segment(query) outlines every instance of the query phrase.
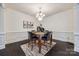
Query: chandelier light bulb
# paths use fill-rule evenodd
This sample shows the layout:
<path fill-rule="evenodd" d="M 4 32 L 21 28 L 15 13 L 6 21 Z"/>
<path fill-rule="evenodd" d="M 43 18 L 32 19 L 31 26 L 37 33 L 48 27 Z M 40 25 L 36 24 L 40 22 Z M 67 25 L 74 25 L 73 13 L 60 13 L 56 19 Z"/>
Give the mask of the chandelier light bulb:
<path fill-rule="evenodd" d="M 38 20 L 41 21 L 43 19 L 39 17 Z"/>

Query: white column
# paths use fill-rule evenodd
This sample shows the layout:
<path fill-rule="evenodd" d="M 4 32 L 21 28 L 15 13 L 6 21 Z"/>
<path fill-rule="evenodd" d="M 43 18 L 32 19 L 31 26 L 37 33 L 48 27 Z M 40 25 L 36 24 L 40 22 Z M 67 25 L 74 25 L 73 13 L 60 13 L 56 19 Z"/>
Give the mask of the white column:
<path fill-rule="evenodd" d="M 0 6 L 0 49 L 4 49 L 5 47 L 5 37 L 4 24 L 4 9 L 1 3 Z"/>
<path fill-rule="evenodd" d="M 79 4 L 75 4 L 74 9 L 74 17 L 75 15 L 74 20 L 74 38 L 75 40 L 74 51 L 79 52 Z"/>

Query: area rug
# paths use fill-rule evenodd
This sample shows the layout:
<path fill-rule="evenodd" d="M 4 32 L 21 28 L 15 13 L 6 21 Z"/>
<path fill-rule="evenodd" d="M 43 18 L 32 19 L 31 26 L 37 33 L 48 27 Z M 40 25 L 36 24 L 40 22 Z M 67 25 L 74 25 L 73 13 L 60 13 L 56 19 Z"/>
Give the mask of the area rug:
<path fill-rule="evenodd" d="M 52 42 L 51 48 L 50 45 L 48 43 L 47 46 L 42 46 L 41 51 L 41 53 L 39 53 L 39 49 L 38 46 L 34 45 L 33 48 L 33 50 L 31 50 L 31 46 L 28 47 L 28 43 L 24 44 L 20 46 L 23 51 L 24 52 L 26 56 L 44 56 L 50 49 L 55 46 L 56 42 Z"/>

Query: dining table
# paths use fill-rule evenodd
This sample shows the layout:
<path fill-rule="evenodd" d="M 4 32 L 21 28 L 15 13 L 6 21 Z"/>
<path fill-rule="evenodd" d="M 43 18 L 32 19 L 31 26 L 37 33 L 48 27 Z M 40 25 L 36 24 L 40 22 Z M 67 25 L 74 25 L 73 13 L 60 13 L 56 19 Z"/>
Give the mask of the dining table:
<path fill-rule="evenodd" d="M 42 43 L 42 36 L 44 36 L 45 32 L 33 32 L 35 35 L 39 37 L 38 41 L 39 53 L 41 53 L 41 49 Z"/>

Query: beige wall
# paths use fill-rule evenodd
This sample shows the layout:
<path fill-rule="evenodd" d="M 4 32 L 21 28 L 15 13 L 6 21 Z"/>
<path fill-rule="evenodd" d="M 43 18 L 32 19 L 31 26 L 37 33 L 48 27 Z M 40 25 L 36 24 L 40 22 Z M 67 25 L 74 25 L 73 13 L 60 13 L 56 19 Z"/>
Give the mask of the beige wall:
<path fill-rule="evenodd" d="M 37 21 L 35 17 L 34 19 L 34 17 L 24 13 L 11 9 L 7 9 L 5 10 L 6 18 L 5 16 L 6 20 L 6 31 L 9 32 L 24 32 L 28 30 L 32 30 L 30 29 L 24 29 L 23 26 L 23 20 L 30 21 L 34 23 L 34 28 L 31 29 L 36 29 L 36 26 L 38 26 L 38 21 Z"/>
<path fill-rule="evenodd" d="M 69 10 L 64 11 L 50 16 L 46 18 L 42 21 L 42 23 L 46 29 L 47 29 L 58 32 L 73 32 L 74 30 L 72 29 L 74 29 L 73 25 L 74 21 L 73 23 L 74 19 L 73 12 L 74 10 L 73 9 L 69 9 Z"/>
<path fill-rule="evenodd" d="M 4 11 L 2 7 L 0 7 L 0 32 L 4 32 Z"/>
<path fill-rule="evenodd" d="M 74 43 L 74 39 L 73 35 L 74 37 L 73 31 L 74 33 L 74 11 L 73 13 L 74 9 L 69 9 L 64 11 L 63 11 L 56 14 L 50 16 L 46 18 L 43 18 L 45 19 L 41 22 L 45 28 L 51 31 L 53 31 L 53 38 L 59 40 L 70 42 Z"/>
<path fill-rule="evenodd" d="M 27 31 L 29 31 L 35 29 L 36 31 L 36 27 L 40 24 L 39 23 L 36 19 L 35 17 L 34 19 L 34 17 L 24 13 L 11 9 L 7 8 L 9 9 L 5 9 L 5 17 L 6 21 L 5 19 L 6 23 L 6 27 L 5 25 L 6 29 L 6 33 L 7 33 L 6 39 L 7 37 L 6 42 L 6 44 L 15 42 L 20 41 L 27 39 L 28 39 L 28 36 Z M 26 29 L 28 28 L 24 29 L 23 26 L 23 20 L 30 21 L 34 23 L 34 28 L 30 29 Z"/>

